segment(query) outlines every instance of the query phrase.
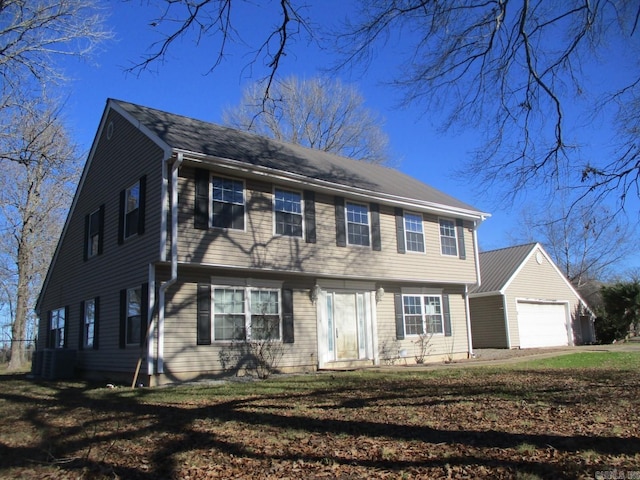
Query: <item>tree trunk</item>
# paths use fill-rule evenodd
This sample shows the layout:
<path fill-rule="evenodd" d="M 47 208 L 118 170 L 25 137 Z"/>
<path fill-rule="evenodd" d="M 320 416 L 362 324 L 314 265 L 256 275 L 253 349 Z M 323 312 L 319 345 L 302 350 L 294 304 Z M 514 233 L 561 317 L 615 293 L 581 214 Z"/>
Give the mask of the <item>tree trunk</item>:
<path fill-rule="evenodd" d="M 23 225 L 22 234 L 19 242 L 17 260 L 18 281 L 15 318 L 12 326 L 11 357 L 8 367 L 8 371 L 17 371 L 24 367 L 26 360 L 25 356 L 26 334 L 26 328 L 28 312 L 29 286 L 29 281 L 27 272 L 31 270 L 31 260 L 28 246 L 31 240 L 31 234 L 33 233 L 29 216 Z M 31 195 L 31 188 L 29 192 Z"/>

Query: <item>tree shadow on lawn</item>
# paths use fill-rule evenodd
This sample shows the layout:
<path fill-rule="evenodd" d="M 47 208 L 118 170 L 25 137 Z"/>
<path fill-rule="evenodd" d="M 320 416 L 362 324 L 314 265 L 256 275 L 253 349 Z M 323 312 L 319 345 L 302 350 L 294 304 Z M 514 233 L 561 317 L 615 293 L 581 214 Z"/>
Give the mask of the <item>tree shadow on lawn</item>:
<path fill-rule="evenodd" d="M 351 437 L 354 444 L 363 439 L 422 442 L 425 450 L 435 444 L 453 445 L 459 450 L 469 450 L 470 454 L 408 461 L 381 458 L 355 459 L 334 451 L 329 460 L 335 464 L 379 470 L 399 471 L 459 465 L 522 470 L 545 476 L 557 476 L 558 471 L 543 460 L 524 459 L 515 455 L 500 458 L 477 456 L 477 449 L 511 449 L 524 444 L 540 449 L 553 449 L 562 452 L 590 451 L 602 455 L 634 455 L 640 452 L 640 437 L 625 438 L 606 436 L 511 433 L 497 430 L 447 429 L 366 419 L 348 412 L 385 402 L 401 406 L 411 399 L 417 400 L 411 406 L 447 404 L 472 401 L 474 397 L 496 398 L 522 390 L 543 399 L 559 398 L 561 403 L 568 401 L 563 395 L 574 396 L 569 385 L 563 390 L 556 375 L 550 379 L 540 372 L 543 379 L 537 389 L 537 383 L 510 389 L 507 381 L 479 382 L 466 385 L 464 379 L 451 385 L 430 387 L 428 379 L 409 391 L 405 381 L 366 391 L 343 385 L 290 395 L 253 395 L 248 398 L 219 401 L 214 397 L 205 405 L 144 404 L 145 397 L 153 398 L 154 392 L 149 390 L 115 390 L 103 395 L 92 395 L 90 386 L 80 387 L 63 384 L 45 384 L 58 392 L 48 398 L 35 396 L 25 392 L 0 393 L 1 400 L 20 406 L 29 405 L 21 416 L 40 437 L 40 443 L 30 446 L 9 446 L 0 441 L 0 476 L 6 468 L 31 467 L 35 464 L 53 464 L 66 471 L 78 471 L 116 475 L 122 478 L 176 478 L 181 470 L 176 455 L 196 451 L 216 451 L 229 456 L 267 462 L 326 462 L 327 455 L 310 447 L 303 452 L 267 453 L 252 448 L 251 438 L 231 439 L 216 427 L 224 425 L 255 427 L 254 434 L 295 431 L 302 435 L 317 435 L 333 437 Z M 105 460 L 109 449 L 120 442 L 146 443 L 139 454 L 146 461 L 128 461 L 124 464 L 113 464 Z M 616 373 L 601 374 L 596 378 L 591 374 L 580 380 L 585 386 L 592 384 L 591 395 L 585 390 L 581 402 L 600 403 Z M 296 406 L 302 403 L 318 410 L 344 408 L 344 418 L 318 418 L 302 413 Z M 195 425 L 202 421 L 214 423 L 210 431 L 203 431 Z M 632 380 L 625 379 L 637 387 L 638 375 Z M 70 419 L 69 424 L 57 422 L 66 417 Z M 81 416 L 85 421 L 71 420 Z M 323 406 L 321 401 L 332 399 Z"/>

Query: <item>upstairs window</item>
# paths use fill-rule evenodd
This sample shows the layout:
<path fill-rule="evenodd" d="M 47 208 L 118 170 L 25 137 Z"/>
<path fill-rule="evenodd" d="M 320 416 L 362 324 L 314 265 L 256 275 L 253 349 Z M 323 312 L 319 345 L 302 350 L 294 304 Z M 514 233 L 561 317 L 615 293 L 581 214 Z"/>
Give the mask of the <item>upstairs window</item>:
<path fill-rule="evenodd" d="M 244 230 L 244 217 L 245 207 L 244 186 L 242 181 L 213 176 L 211 178 L 212 205 L 211 218 L 211 226 L 218 228 Z"/>
<path fill-rule="evenodd" d="M 142 176 L 137 182 L 120 192 L 120 206 L 118 236 L 118 243 L 121 244 L 127 239 L 134 236 L 143 234 L 145 227 L 145 203 L 146 181 L 146 176 Z"/>
<path fill-rule="evenodd" d="M 303 231 L 302 197 L 300 193 L 280 189 L 276 189 L 274 196 L 275 224 L 275 234 L 280 235 L 302 237 Z"/>
<path fill-rule="evenodd" d="M 50 348 L 64 348 L 65 338 L 66 310 L 65 308 L 60 308 L 55 310 L 51 311 L 49 339 L 50 339 Z"/>
<path fill-rule="evenodd" d="M 87 216 L 85 222 L 85 260 L 98 255 L 102 253 L 103 243 L 104 208 L 102 205 L 100 208 Z"/>
<path fill-rule="evenodd" d="M 346 209 L 347 237 L 348 244 L 352 245 L 369 246 L 370 242 L 369 220 L 368 209 L 366 205 L 356 204 L 346 202 Z"/>
<path fill-rule="evenodd" d="M 124 239 L 128 238 L 138 233 L 138 228 L 140 208 L 140 182 L 138 182 L 126 189 L 125 198 L 124 227 Z"/>
<path fill-rule="evenodd" d="M 454 221 L 449 219 L 440 219 L 439 222 L 440 235 L 441 251 L 442 255 L 457 256 L 457 245 L 456 226 Z"/>
<path fill-rule="evenodd" d="M 424 253 L 425 249 L 423 223 L 422 215 L 404 212 L 404 224 L 406 248 L 407 251 Z"/>

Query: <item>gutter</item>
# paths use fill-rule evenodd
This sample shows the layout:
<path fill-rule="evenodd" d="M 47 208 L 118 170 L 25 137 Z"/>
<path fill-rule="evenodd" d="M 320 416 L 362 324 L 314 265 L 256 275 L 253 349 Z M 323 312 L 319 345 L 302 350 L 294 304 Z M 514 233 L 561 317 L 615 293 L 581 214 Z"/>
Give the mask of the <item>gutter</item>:
<path fill-rule="evenodd" d="M 469 285 L 465 284 L 464 298 L 465 304 L 465 311 L 467 330 L 468 352 L 468 358 L 474 358 L 475 354 L 473 350 L 471 323 L 469 296 Z M 475 254 L 476 278 L 476 283 L 471 287 L 478 288 L 481 284 L 481 275 L 479 261 L 479 255 L 477 233 L 478 222 L 474 220 L 473 241 Z M 484 221 L 485 217 L 481 219 Z"/>
<path fill-rule="evenodd" d="M 159 290 L 158 307 L 158 333 L 157 356 L 157 374 L 164 373 L 164 335 L 165 305 L 166 291 L 177 281 L 178 257 L 177 243 L 178 227 L 178 171 L 183 161 L 183 153 L 178 153 L 176 158 L 171 167 L 171 195 L 170 200 L 171 222 L 171 274 L 169 279 L 161 283 Z M 162 261 L 166 261 L 167 221 L 166 202 L 168 183 L 168 166 L 169 160 L 173 157 L 169 157 L 163 164 L 163 182 L 162 197 L 163 213 L 162 222 L 163 226 L 162 230 L 161 249 L 162 249 L 160 257 Z"/>

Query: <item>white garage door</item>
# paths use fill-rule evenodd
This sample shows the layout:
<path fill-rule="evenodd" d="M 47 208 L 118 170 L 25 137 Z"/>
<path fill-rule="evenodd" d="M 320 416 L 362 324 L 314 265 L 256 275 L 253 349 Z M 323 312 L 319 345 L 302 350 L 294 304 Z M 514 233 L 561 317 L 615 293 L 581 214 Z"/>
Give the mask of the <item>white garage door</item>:
<path fill-rule="evenodd" d="M 567 327 L 566 308 L 565 304 L 551 304 L 541 303 L 517 302 L 518 318 L 518 323 L 521 348 L 530 348 L 560 346 L 564 346 L 569 344 L 568 338 L 569 338 Z"/>

